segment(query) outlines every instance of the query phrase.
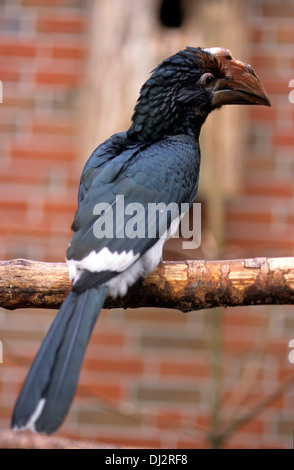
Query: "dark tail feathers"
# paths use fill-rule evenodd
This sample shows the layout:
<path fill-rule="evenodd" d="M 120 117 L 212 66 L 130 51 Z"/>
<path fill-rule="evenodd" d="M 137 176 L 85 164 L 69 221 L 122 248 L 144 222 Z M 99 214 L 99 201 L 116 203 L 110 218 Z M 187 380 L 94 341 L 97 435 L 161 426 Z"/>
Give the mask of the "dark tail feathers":
<path fill-rule="evenodd" d="M 84 355 L 91 333 L 104 302 L 108 287 L 100 286 L 96 288 L 90 288 L 81 293 L 71 292 L 63 303 L 32 365 L 17 401 L 15 407 L 12 419 L 12 426 L 14 430 L 28 429 L 49 434 L 54 432 L 62 423 L 68 411 L 75 392 Z"/>

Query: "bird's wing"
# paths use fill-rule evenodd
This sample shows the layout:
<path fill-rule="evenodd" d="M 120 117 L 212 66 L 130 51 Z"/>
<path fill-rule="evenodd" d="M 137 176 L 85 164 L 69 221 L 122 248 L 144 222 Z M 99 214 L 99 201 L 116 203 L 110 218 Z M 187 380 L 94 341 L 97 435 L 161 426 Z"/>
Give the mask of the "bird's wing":
<path fill-rule="evenodd" d="M 173 219 L 180 215 L 178 208 L 181 203 L 192 204 L 197 189 L 199 166 L 199 150 L 198 145 L 193 138 L 183 135 L 164 139 L 157 143 L 128 145 L 117 156 L 106 159 L 100 166 L 96 155 L 97 167 L 92 156 L 86 165 L 82 178 L 80 196 L 80 202 L 73 225 L 74 234 L 67 252 L 67 261 L 76 265 L 82 274 L 74 284 L 74 288 L 79 290 L 106 282 L 118 273 L 128 268 L 161 238 L 169 228 Z M 177 209 L 178 211 L 167 211 L 167 217 L 160 217 L 160 211 L 154 211 L 154 205 L 159 203 Z"/>
<path fill-rule="evenodd" d="M 124 132 L 115 134 L 106 140 L 97 147 L 92 153 L 88 159 L 85 165 L 81 176 L 79 189 L 78 200 L 79 205 L 84 198 L 90 188 L 95 185 L 95 181 L 93 181 L 100 173 L 103 169 L 109 162 L 117 157 L 122 153 L 126 146 L 127 136 L 127 132 Z"/>

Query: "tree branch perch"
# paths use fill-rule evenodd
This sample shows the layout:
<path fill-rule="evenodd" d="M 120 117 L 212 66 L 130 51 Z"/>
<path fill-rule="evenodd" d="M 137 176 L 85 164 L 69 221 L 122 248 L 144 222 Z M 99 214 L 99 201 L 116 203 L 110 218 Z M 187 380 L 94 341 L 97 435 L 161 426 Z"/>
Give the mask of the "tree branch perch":
<path fill-rule="evenodd" d="M 118 308 L 161 307 L 177 309 L 184 312 L 221 306 L 262 305 L 269 304 L 294 304 L 294 257 L 287 258 L 261 258 L 207 261 L 199 260 L 176 262 L 162 262 L 154 272 L 131 288 L 125 298 L 108 299 L 105 304 L 105 308 Z M 71 289 L 66 263 L 47 263 L 21 259 L 0 262 L 0 306 L 7 309 L 28 308 L 58 308 Z"/>

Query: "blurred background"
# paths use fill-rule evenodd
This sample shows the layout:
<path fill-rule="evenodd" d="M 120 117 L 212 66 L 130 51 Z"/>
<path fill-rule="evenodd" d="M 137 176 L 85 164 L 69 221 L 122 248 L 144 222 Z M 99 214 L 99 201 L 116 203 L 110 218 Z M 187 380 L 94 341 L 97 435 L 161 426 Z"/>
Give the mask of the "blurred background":
<path fill-rule="evenodd" d="M 294 2 L 290 0 L 93 0 L 0 0 L 0 78 L 3 84 L 3 102 L 0 107 L 0 260 L 7 260 L 19 257 L 50 262 L 63 262 L 71 234 L 70 228 L 76 208 L 79 179 L 84 163 L 94 148 L 113 133 L 127 129 L 140 88 L 152 69 L 163 59 L 188 45 L 208 47 L 221 46 L 230 49 L 234 57 L 251 64 L 262 81 L 271 99 L 272 107 L 225 107 L 208 118 L 201 136 L 202 164 L 197 202 L 202 202 L 202 244 L 198 250 L 182 250 L 180 241 L 172 240 L 166 244 L 164 259 L 215 259 L 294 255 L 294 132 L 294 105 L 289 98 L 289 81 L 294 78 Z M 289 342 L 294 336 L 293 307 L 276 305 L 192 312 L 187 314 L 170 310 L 147 309 L 102 311 L 87 352 L 77 394 L 67 419 L 56 435 L 106 445 L 170 448 L 292 448 L 294 424 L 294 365 L 289 362 Z M 0 310 L 0 339 L 3 345 L 3 361 L 0 365 L 0 427 L 3 436 L 9 428 L 11 411 L 29 366 L 56 313 L 52 310 Z"/>

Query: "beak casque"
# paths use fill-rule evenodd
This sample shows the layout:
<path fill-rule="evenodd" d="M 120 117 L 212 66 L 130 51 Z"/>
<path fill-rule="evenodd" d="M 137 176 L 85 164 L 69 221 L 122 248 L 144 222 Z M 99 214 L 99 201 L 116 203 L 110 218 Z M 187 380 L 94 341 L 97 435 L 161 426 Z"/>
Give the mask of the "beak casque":
<path fill-rule="evenodd" d="M 205 49 L 212 54 L 216 59 L 220 68 L 226 76 L 217 80 L 213 93 L 212 106 L 215 108 L 228 104 L 251 104 L 271 106 L 270 101 L 262 84 L 251 66 L 233 58 L 230 51 L 224 48 Z"/>

